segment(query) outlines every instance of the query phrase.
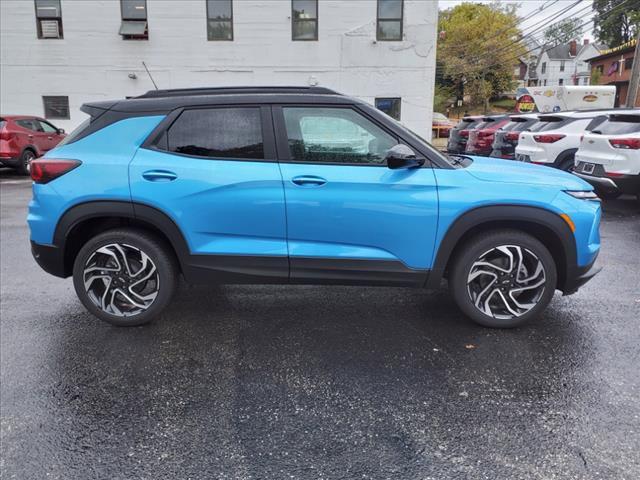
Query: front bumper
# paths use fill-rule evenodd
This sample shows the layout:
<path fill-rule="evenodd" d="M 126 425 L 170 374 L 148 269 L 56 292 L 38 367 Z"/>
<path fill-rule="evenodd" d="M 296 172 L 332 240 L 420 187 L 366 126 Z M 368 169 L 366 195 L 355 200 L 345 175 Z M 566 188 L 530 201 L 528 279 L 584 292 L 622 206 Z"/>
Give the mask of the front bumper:
<path fill-rule="evenodd" d="M 31 241 L 31 248 L 33 257 L 41 268 L 48 273 L 58 277 L 65 278 L 71 275 L 65 270 L 64 253 L 59 247 L 51 245 L 44 245 Z"/>
<path fill-rule="evenodd" d="M 601 271 L 603 267 L 595 267 L 595 260 L 591 264 L 586 266 L 577 268 L 568 275 L 562 290 L 564 295 L 570 295 L 576 292 L 579 288 L 585 284 Z"/>

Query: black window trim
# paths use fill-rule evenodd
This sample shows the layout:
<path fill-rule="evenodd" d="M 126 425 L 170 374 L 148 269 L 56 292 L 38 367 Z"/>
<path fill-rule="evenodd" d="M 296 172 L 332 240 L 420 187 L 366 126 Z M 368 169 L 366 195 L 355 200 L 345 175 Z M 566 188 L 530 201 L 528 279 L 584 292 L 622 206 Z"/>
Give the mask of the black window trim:
<path fill-rule="evenodd" d="M 47 40 L 63 40 L 64 36 L 62 16 L 62 0 L 58 0 L 59 8 L 59 17 L 44 17 L 40 18 L 38 15 L 37 0 L 34 0 L 35 20 L 36 20 L 37 36 L 38 39 Z M 49 20 L 55 20 L 58 22 L 59 30 L 59 35 L 57 38 L 49 37 L 42 37 L 42 30 L 40 22 L 42 19 Z"/>
<path fill-rule="evenodd" d="M 315 0 L 316 6 L 316 14 L 315 19 L 296 20 L 294 14 L 294 7 L 293 5 L 295 0 L 291 0 L 291 37 L 292 41 L 301 41 L 305 42 L 310 41 L 319 41 L 319 30 L 320 2 L 319 0 Z M 306 38 L 308 39 L 300 38 L 295 38 L 294 33 L 294 27 L 295 23 L 304 23 L 306 22 L 315 22 L 315 34 L 314 38 Z"/>
<path fill-rule="evenodd" d="M 376 41 L 391 42 L 404 41 L 404 0 L 401 0 L 401 14 L 400 18 L 380 18 L 380 0 L 376 0 Z M 400 21 L 400 34 L 398 39 L 383 39 L 379 38 L 379 26 L 380 22 L 386 22 L 384 21 L 393 22 Z"/>
<path fill-rule="evenodd" d="M 158 125 L 145 140 L 142 144 L 140 148 L 160 152 L 165 154 L 178 156 L 207 161 L 224 161 L 257 162 L 278 163 L 276 152 L 273 128 L 271 124 L 271 113 L 268 105 L 260 104 L 217 104 L 213 105 L 201 105 L 185 107 L 180 107 L 170 112 Z M 261 125 L 264 154 L 264 159 L 242 158 L 201 156 L 171 151 L 165 148 L 162 148 L 159 144 L 166 133 L 180 116 L 184 111 L 201 110 L 224 109 L 229 109 L 232 108 L 257 108 L 260 112 Z"/>
<path fill-rule="evenodd" d="M 207 37 L 207 41 L 217 42 L 220 41 L 224 42 L 225 41 L 234 41 L 234 9 L 233 0 L 228 0 L 230 4 L 230 12 L 231 14 L 229 22 L 231 26 L 231 38 L 227 39 L 209 39 L 209 21 L 213 19 L 209 18 L 209 1 L 205 0 L 206 6 L 206 19 Z M 213 20 L 214 21 L 221 21 L 219 20 Z"/>
<path fill-rule="evenodd" d="M 148 9 L 148 4 L 147 0 L 144 0 L 145 10 L 145 16 L 146 28 L 144 36 L 139 36 L 121 35 L 123 40 L 149 40 L 149 25 L 148 16 L 149 18 Z M 125 18 L 123 8 L 123 0 L 119 0 L 121 16 L 121 24 L 126 21 L 137 22 L 141 22 L 144 20 L 137 18 Z"/>

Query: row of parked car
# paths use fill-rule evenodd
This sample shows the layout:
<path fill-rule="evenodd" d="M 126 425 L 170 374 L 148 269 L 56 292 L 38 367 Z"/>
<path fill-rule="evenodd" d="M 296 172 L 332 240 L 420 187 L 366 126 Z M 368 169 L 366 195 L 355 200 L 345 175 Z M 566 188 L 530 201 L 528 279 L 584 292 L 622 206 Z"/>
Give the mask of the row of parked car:
<path fill-rule="evenodd" d="M 624 193 L 636 195 L 640 201 L 640 109 L 616 109 L 612 110 L 592 110 L 570 111 L 547 114 L 530 114 L 471 116 L 464 117 L 450 132 L 447 148 L 448 153 L 487 156 L 539 164 L 571 172 L 592 184 L 601 198 L 612 198 Z"/>

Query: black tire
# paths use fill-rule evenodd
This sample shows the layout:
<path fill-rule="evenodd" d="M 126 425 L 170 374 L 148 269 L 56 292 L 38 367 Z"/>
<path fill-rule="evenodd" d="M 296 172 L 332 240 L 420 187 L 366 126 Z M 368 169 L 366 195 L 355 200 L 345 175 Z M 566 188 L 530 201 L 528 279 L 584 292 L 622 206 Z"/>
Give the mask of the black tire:
<path fill-rule="evenodd" d="M 558 168 L 562 170 L 570 173 L 574 171 L 575 165 L 575 157 L 574 155 L 570 155 L 562 160 Z"/>
<path fill-rule="evenodd" d="M 30 149 L 25 149 L 22 153 L 20 157 L 20 162 L 16 169 L 19 174 L 27 176 L 30 175 L 30 168 L 31 162 L 36 158 L 36 154 Z"/>
<path fill-rule="evenodd" d="M 448 281 L 451 294 L 461 311 L 478 324 L 493 328 L 512 328 L 520 326 L 537 317 L 547 306 L 554 294 L 557 283 L 557 272 L 555 263 L 549 251 L 540 241 L 528 234 L 517 230 L 505 230 L 492 231 L 475 236 L 457 249 L 449 273 Z M 539 277 L 543 287 L 539 291 L 539 298 L 530 301 L 536 306 L 527 311 L 511 318 L 498 318 L 487 314 L 474 304 L 471 291 L 467 281 L 475 262 L 479 260 L 486 253 L 499 246 L 504 245 L 521 247 L 530 260 L 536 257 L 537 262 L 542 264 L 544 277 Z M 492 289 L 501 289 L 498 284 L 501 280 L 497 279 Z M 524 274 L 516 272 L 516 277 Z M 495 292 L 499 298 L 501 293 Z M 476 269 L 485 268 L 475 266 Z M 484 297 L 491 297 L 493 293 Z M 509 281 L 508 276 L 504 282 Z M 526 294 L 533 293 L 537 289 Z M 522 286 L 519 284 L 512 287 Z"/>
<path fill-rule="evenodd" d="M 152 234 L 143 230 L 131 228 L 120 228 L 107 231 L 92 238 L 81 248 L 74 261 L 73 274 L 74 287 L 79 298 L 85 307 L 94 315 L 104 321 L 117 326 L 136 326 L 148 323 L 158 316 L 165 307 L 169 304 L 176 289 L 179 271 L 174 254 L 170 246 Z M 142 284 L 146 288 L 146 283 L 151 282 L 152 294 L 156 294 L 144 311 L 132 312 L 123 316 L 106 311 L 96 304 L 85 287 L 85 275 L 90 275 L 84 271 L 88 261 L 94 258 L 97 250 L 103 247 L 113 249 L 116 244 L 132 252 L 144 253 L 150 261 L 149 272 L 154 265 L 158 275 L 152 273 L 151 280 Z M 132 286 L 127 287 L 125 282 L 129 280 L 129 285 L 137 279 L 146 276 L 144 271 L 140 277 L 132 277 L 126 273 L 128 269 L 120 266 L 120 273 L 110 272 L 103 272 L 114 278 L 104 281 L 110 284 L 106 286 L 98 284 L 97 288 L 103 287 L 111 296 L 113 290 L 123 288 L 130 295 Z M 123 302 L 124 297 L 119 294 L 111 297 L 111 305 L 115 300 L 120 300 L 120 307 L 128 302 Z M 124 282 L 121 287 L 115 282 Z M 105 267 L 91 267 L 91 269 L 102 268 L 109 268 Z M 144 266 L 143 261 L 137 264 Z M 109 291 L 112 281 L 114 285 Z M 137 272 L 143 272 L 141 267 Z M 107 254 L 103 258 L 110 258 Z"/>

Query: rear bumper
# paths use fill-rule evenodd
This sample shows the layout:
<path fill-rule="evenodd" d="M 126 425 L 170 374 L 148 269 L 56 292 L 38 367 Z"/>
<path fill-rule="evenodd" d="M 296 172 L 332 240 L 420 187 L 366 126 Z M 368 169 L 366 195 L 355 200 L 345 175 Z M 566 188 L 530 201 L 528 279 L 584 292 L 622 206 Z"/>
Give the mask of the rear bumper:
<path fill-rule="evenodd" d="M 640 175 L 623 175 L 618 177 L 612 178 L 604 176 L 589 175 L 584 173 L 574 171 L 574 174 L 588 182 L 598 191 L 600 191 L 606 194 L 624 193 L 631 194 L 640 194 Z"/>
<path fill-rule="evenodd" d="M 60 248 L 50 245 L 44 245 L 31 241 L 31 248 L 33 257 L 41 268 L 48 273 L 58 277 L 65 278 L 69 276 L 65 271 L 64 262 L 64 253 Z"/>
<path fill-rule="evenodd" d="M 574 293 L 603 269 L 595 266 L 595 259 L 592 263 L 586 266 L 576 268 L 573 272 L 568 275 L 564 285 L 563 292 L 564 295 L 570 295 Z"/>

